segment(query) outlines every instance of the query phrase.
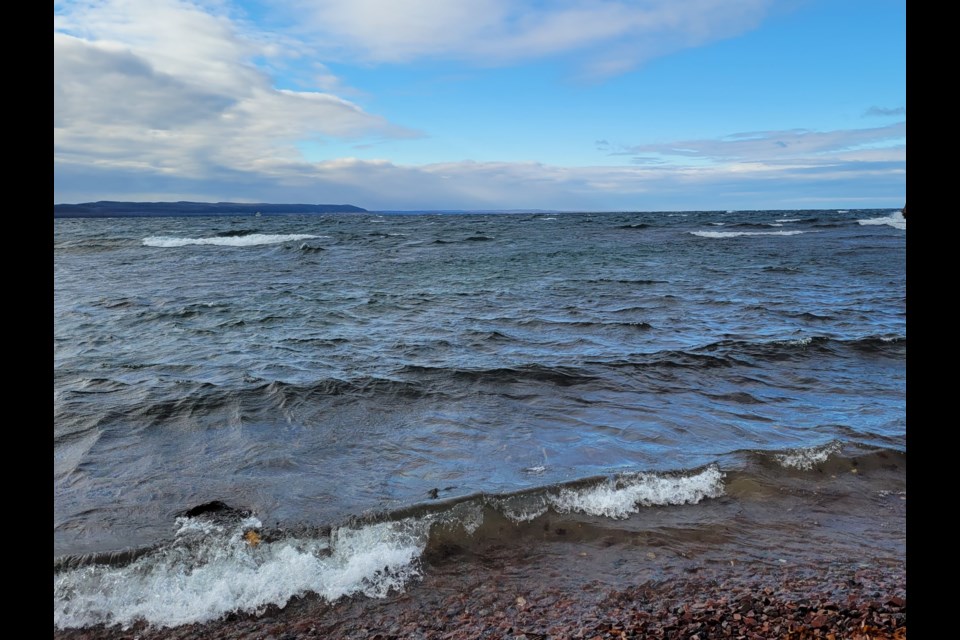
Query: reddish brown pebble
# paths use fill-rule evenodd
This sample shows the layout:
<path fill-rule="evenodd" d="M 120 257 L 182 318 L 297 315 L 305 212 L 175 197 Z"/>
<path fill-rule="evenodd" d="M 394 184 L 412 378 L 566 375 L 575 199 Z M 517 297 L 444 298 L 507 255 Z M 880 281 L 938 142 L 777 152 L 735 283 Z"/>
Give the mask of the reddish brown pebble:
<path fill-rule="evenodd" d="M 817 628 L 824 627 L 828 625 L 828 620 L 826 616 L 822 615 L 816 615 L 810 622 L 810 626 Z"/>

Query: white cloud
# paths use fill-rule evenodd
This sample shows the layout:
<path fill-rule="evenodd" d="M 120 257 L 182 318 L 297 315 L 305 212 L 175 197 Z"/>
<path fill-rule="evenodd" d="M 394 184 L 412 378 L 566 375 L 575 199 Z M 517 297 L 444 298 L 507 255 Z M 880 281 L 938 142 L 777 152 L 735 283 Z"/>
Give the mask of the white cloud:
<path fill-rule="evenodd" d="M 267 54 L 264 46 L 242 36 L 232 21 L 225 15 L 215 15 L 192 3 L 178 0 L 110 0 L 96 1 L 65 2 L 55 20 L 55 31 L 71 34 L 83 40 L 117 48 L 126 48 L 149 61 L 151 67 L 159 73 L 187 78 L 211 90 L 234 92 L 261 80 L 261 74 L 249 62 L 254 56 Z"/>
<path fill-rule="evenodd" d="M 640 0 L 558 0 L 534 3 L 521 3 L 510 0 L 477 0 L 452 2 L 448 0 L 289 0 L 281 4 L 300 18 L 298 25 L 304 37 L 312 36 L 319 51 L 338 52 L 374 62 L 404 62 L 423 57 L 469 60 L 481 64 L 500 64 L 577 51 L 586 72 L 603 75 L 623 72 L 649 59 L 685 48 L 741 34 L 759 25 L 773 0 Z"/>
<path fill-rule="evenodd" d="M 174 0 L 108 0 L 94 3 L 72 3 L 62 7 L 54 25 L 54 132 L 55 162 L 83 161 L 119 167 L 151 167 L 160 172 L 177 171 L 198 176 L 222 170 L 245 170 L 280 160 L 293 160 L 299 157 L 295 142 L 331 138 L 400 137 L 415 135 L 331 93 L 279 90 L 251 60 L 266 53 L 265 47 L 242 35 L 227 17 L 208 14 L 194 5 Z"/>
<path fill-rule="evenodd" d="M 91 43 L 63 34 L 54 34 L 54 127 L 65 128 L 96 126 L 101 123 L 117 128 L 134 125 L 144 129 L 167 129 L 213 118 L 236 103 L 236 99 L 230 94 L 209 89 L 203 85 L 160 71 L 147 60 L 129 49 L 113 43 Z"/>

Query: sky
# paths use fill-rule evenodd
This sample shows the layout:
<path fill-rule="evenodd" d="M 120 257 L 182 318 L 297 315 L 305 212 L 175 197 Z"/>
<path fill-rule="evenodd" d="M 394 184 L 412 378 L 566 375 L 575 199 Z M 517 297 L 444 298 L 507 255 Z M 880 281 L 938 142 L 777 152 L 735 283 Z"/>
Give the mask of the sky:
<path fill-rule="evenodd" d="M 906 0 L 221 0 L 82 0 L 54 2 L 54 204 L 98 201 L 211 201 L 351 204 L 372 210 L 471 210 L 650 211 L 756 209 L 901 208 L 906 200 Z"/>

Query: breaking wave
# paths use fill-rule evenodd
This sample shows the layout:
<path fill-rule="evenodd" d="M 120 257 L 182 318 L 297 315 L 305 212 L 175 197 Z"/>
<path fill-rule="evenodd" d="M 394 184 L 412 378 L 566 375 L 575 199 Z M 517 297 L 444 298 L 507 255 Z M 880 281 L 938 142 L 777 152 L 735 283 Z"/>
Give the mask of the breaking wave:
<path fill-rule="evenodd" d="M 143 245 L 153 247 L 172 248 L 196 245 L 203 245 L 241 247 L 274 244 L 325 237 L 311 234 L 276 234 L 247 233 L 240 235 L 218 235 L 211 237 L 189 238 L 182 238 L 162 236 L 151 236 L 143 239 Z"/>
<path fill-rule="evenodd" d="M 712 231 L 694 231 L 688 232 L 693 235 L 706 238 L 727 238 L 743 236 L 791 236 L 806 233 L 805 231 L 795 230 L 790 231 L 740 231 L 732 232 Z"/>
<path fill-rule="evenodd" d="M 893 211 L 890 215 L 882 217 L 856 220 L 861 225 L 888 225 L 901 230 L 906 230 L 906 221 L 901 212 L 899 211 Z"/>
<path fill-rule="evenodd" d="M 693 504 L 723 495 L 724 473 L 715 464 L 695 471 L 623 474 L 612 478 L 596 478 L 509 495 L 476 495 L 450 501 L 423 505 L 322 530 L 312 529 L 290 534 L 263 529 L 262 521 L 239 510 L 229 510 L 227 518 L 203 511 L 194 517 L 177 517 L 174 540 L 144 552 L 111 555 L 119 564 L 103 563 L 103 558 L 63 559 L 54 569 L 54 626 L 60 628 L 121 625 L 125 629 L 138 622 L 163 627 L 216 620 L 232 612 L 263 613 L 269 605 L 283 607 L 293 598 L 312 593 L 328 601 L 357 594 L 378 598 L 403 589 L 412 580 L 423 576 L 422 557 L 433 536 L 449 536 L 453 530 L 468 538 L 479 530 L 489 509 L 516 524 L 530 522 L 551 510 L 557 514 L 576 513 L 622 519 L 648 506 Z"/>

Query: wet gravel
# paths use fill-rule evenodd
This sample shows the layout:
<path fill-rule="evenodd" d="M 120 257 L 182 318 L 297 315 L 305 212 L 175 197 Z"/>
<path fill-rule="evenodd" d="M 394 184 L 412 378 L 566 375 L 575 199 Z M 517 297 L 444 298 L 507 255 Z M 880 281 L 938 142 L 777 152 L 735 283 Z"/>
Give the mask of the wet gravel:
<path fill-rule="evenodd" d="M 765 564 L 695 565 L 673 569 L 670 574 L 617 588 L 598 580 L 579 581 L 536 579 L 537 573 L 525 571 L 509 572 L 482 563 L 450 562 L 426 572 L 424 579 L 384 599 L 354 598 L 328 603 L 309 596 L 292 600 L 285 608 L 272 607 L 258 615 L 234 614 L 215 622 L 170 628 L 149 628 L 144 626 L 54 630 L 54 640 L 234 640 L 293 640 L 303 638 L 328 638 L 390 640 L 541 639 L 682 638 L 694 640 L 717 638 L 756 640 L 761 638 L 853 640 L 906 639 L 906 575 L 904 564 L 881 566 L 835 561 L 818 566 L 784 568 Z"/>

